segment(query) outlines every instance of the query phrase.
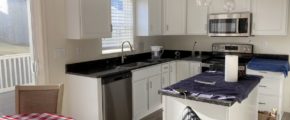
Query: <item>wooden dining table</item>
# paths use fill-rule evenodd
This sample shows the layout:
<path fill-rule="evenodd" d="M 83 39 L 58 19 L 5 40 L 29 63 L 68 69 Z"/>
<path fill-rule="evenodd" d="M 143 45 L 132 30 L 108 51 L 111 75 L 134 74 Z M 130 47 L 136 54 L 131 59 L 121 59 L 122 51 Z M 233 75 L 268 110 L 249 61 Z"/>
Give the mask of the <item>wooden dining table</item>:
<path fill-rule="evenodd" d="M 70 117 L 66 117 L 61 115 L 52 114 L 48 113 L 30 113 L 28 114 L 24 114 L 8 115 L 4 115 L 0 117 L 0 120 L 74 120 L 74 119 Z"/>

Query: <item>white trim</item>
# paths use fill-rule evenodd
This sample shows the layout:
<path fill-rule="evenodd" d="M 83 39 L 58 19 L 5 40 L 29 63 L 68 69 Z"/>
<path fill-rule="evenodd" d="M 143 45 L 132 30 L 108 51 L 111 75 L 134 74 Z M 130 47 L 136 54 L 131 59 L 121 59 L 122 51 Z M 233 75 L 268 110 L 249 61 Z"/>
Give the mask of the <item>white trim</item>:
<path fill-rule="evenodd" d="M 45 4 L 45 0 L 44 1 L 40 0 L 30 0 L 31 13 L 32 33 L 33 33 L 32 36 L 34 48 L 34 66 L 32 66 L 38 70 L 35 71 L 36 81 L 37 79 L 36 84 L 45 84 L 49 83 L 49 79 L 48 60 L 48 54 L 46 36 L 46 24 L 43 23 L 47 23 L 45 21 L 45 7 L 44 9 Z"/>

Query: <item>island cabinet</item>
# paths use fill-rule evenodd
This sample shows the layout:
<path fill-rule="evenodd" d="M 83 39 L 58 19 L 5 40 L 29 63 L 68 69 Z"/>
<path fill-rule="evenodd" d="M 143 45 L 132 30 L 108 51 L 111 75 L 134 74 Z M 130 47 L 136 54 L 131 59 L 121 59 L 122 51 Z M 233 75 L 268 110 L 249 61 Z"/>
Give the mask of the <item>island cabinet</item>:
<path fill-rule="evenodd" d="M 177 61 L 177 71 L 176 69 L 177 74 L 176 72 L 177 77 L 177 81 L 183 80 L 187 78 L 192 77 L 196 75 L 201 73 L 201 62 L 193 61 Z"/>
<path fill-rule="evenodd" d="M 255 70 L 247 69 L 247 74 L 258 75 L 263 76 L 263 80 L 262 78 L 261 81 L 258 87 L 258 107 L 259 111 L 267 111 L 272 112 L 273 109 L 277 109 L 278 111 L 277 120 L 281 120 L 282 118 L 283 113 L 282 111 L 283 89 L 283 85 L 285 78 L 284 79 L 284 74 L 279 72 L 260 71 Z"/>
<path fill-rule="evenodd" d="M 111 37 L 112 30 L 111 21 L 111 1 L 109 0 L 66 0 L 67 30 L 67 39 L 92 39 L 106 37 Z"/>
<path fill-rule="evenodd" d="M 212 2 L 209 8 L 209 13 L 224 13 L 228 12 L 226 8 L 225 7 L 225 0 L 212 0 Z M 253 0 L 234 0 L 235 4 L 235 6 L 232 12 L 247 12 L 251 11 L 251 1 Z"/>
<path fill-rule="evenodd" d="M 163 0 L 163 35 L 185 35 L 186 33 L 186 14 L 187 0 Z"/>
<path fill-rule="evenodd" d="M 137 36 L 151 36 L 162 35 L 162 0 L 136 0 L 136 32 Z"/>
<path fill-rule="evenodd" d="M 187 7 L 187 34 L 190 35 L 207 35 L 207 25 L 208 19 L 207 21 L 208 13 L 208 7 L 200 6 L 197 5 L 196 0 L 188 0 Z"/>
<path fill-rule="evenodd" d="M 163 101 L 163 120 L 182 120 L 182 117 L 186 114 L 187 110 L 184 108 L 188 107 L 192 108 L 192 109 L 197 115 L 201 120 L 257 120 L 258 116 L 257 109 L 256 100 L 257 102 L 257 86 L 256 88 L 252 90 L 247 99 L 244 100 L 240 103 L 237 102 L 230 106 L 226 106 L 214 104 L 215 103 L 197 101 L 184 98 L 180 98 L 176 97 L 163 95 L 162 99 Z"/>
<path fill-rule="evenodd" d="M 287 33 L 288 24 L 289 0 L 252 0 L 253 23 L 252 31 L 253 35 L 287 35 L 288 31 Z"/>

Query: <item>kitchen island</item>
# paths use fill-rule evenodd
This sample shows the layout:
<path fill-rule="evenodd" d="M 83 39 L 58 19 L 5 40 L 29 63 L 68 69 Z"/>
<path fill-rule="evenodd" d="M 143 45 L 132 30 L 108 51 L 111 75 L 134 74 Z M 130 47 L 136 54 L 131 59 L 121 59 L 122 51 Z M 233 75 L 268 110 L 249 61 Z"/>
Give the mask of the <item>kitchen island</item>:
<path fill-rule="evenodd" d="M 186 107 L 189 107 L 195 112 L 200 119 L 205 120 L 258 120 L 258 107 L 257 103 L 258 87 L 256 87 L 260 81 L 262 77 L 256 76 L 247 76 L 243 78 L 236 83 L 229 83 L 223 82 L 223 73 L 202 73 L 202 74 L 186 79 L 180 82 L 168 87 L 161 89 L 158 93 L 162 94 L 163 106 L 164 113 L 163 116 L 163 120 L 184 120 L 182 119 L 187 113 Z M 199 85 L 197 89 L 193 88 Z M 213 84 L 209 82 L 216 82 Z M 226 87 L 223 90 L 222 87 Z"/>

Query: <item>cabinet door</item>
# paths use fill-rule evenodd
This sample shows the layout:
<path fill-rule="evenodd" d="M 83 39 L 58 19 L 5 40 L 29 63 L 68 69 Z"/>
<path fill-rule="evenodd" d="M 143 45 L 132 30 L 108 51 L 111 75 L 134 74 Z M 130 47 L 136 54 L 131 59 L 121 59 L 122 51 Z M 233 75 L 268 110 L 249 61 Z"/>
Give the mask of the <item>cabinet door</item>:
<path fill-rule="evenodd" d="M 177 78 L 176 73 L 176 62 L 170 62 L 169 67 L 170 65 L 170 72 L 169 70 L 170 74 L 170 85 L 177 83 L 176 82 L 176 76 Z"/>
<path fill-rule="evenodd" d="M 253 34 L 256 35 L 287 35 L 288 13 L 288 1 L 290 0 L 252 0 L 253 10 Z"/>
<path fill-rule="evenodd" d="M 187 61 L 177 61 L 177 73 L 176 71 L 177 75 L 176 73 L 177 77 L 177 81 L 180 81 L 185 79 L 189 77 L 190 77 L 189 64 L 189 62 Z"/>
<path fill-rule="evenodd" d="M 162 0 L 149 0 L 149 34 L 152 35 L 161 35 L 162 33 Z"/>
<path fill-rule="evenodd" d="M 111 1 L 109 0 L 67 0 L 66 5 L 67 11 L 67 38 L 70 39 L 90 39 L 106 37 L 111 37 Z"/>
<path fill-rule="evenodd" d="M 159 106 L 160 104 L 161 106 L 161 95 L 158 94 L 158 90 L 162 89 L 161 88 L 161 74 L 151 77 L 148 78 L 149 88 L 149 110 L 151 110 Z"/>
<path fill-rule="evenodd" d="M 163 34 L 166 35 L 182 35 L 186 34 L 186 0 L 165 0 L 163 1 L 164 11 L 163 9 L 164 15 L 164 23 Z"/>
<path fill-rule="evenodd" d="M 225 8 L 225 0 L 212 0 L 212 2 L 209 8 L 209 13 L 223 13 L 228 12 Z M 234 0 L 235 2 L 235 7 L 233 11 L 230 12 L 247 12 L 251 11 L 251 0 Z"/>
<path fill-rule="evenodd" d="M 195 76 L 201 73 L 201 63 L 199 62 L 191 62 L 190 65 L 190 77 Z"/>
<path fill-rule="evenodd" d="M 143 114 L 147 112 L 148 108 L 148 86 L 149 88 L 148 84 L 147 79 L 141 79 L 143 80 L 138 80 L 138 81 L 133 83 L 133 92 L 132 90 L 133 94 L 133 118 L 136 119 L 141 118 L 139 117 L 143 115 Z"/>
<path fill-rule="evenodd" d="M 188 0 L 187 9 L 187 34 L 192 35 L 206 35 L 207 33 L 207 23 L 208 7 L 198 6 L 196 2 L 196 0 Z"/>
<path fill-rule="evenodd" d="M 148 36 L 161 35 L 162 33 L 162 0 L 136 0 L 136 32 L 137 36 Z"/>
<path fill-rule="evenodd" d="M 167 72 L 163 72 L 162 75 L 162 80 L 161 78 L 162 82 L 162 88 L 168 87 L 170 84 L 170 75 L 169 71 Z"/>

